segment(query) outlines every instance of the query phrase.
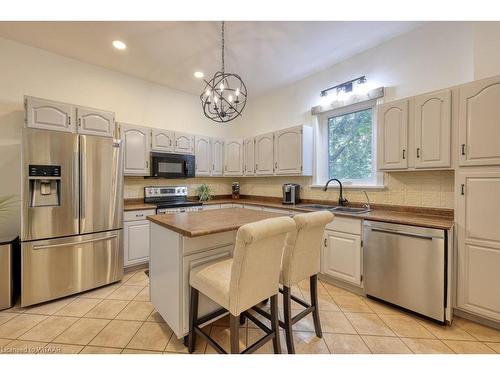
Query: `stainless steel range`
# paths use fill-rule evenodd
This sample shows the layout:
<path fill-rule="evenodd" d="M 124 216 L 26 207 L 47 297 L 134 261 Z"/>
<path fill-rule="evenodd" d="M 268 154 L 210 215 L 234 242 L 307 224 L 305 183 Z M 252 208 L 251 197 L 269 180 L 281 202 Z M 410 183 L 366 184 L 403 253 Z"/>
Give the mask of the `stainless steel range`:
<path fill-rule="evenodd" d="M 144 188 L 144 202 L 158 205 L 155 213 L 160 214 L 186 212 L 192 212 L 202 210 L 202 203 L 198 202 L 188 201 L 187 196 L 188 190 L 186 186 L 149 186 Z"/>

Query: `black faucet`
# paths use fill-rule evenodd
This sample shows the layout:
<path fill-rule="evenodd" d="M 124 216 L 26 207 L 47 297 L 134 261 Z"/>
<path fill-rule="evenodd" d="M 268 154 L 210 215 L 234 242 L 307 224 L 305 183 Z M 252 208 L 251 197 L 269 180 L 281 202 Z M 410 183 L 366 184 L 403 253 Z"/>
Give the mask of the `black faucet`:
<path fill-rule="evenodd" d="M 340 189 L 339 198 L 338 202 L 339 206 L 343 206 L 347 205 L 348 201 L 348 200 L 343 197 L 343 187 L 341 181 L 335 178 L 331 178 L 333 179 L 328 180 L 322 190 L 326 192 L 329 184 L 331 181 L 335 181 L 339 183 Z"/>

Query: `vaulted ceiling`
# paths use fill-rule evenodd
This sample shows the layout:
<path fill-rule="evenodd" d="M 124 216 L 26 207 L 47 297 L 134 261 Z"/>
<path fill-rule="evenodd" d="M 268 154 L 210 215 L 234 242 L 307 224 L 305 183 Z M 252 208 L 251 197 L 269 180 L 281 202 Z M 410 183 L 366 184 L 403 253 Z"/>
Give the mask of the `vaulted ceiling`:
<path fill-rule="evenodd" d="M 190 93 L 199 94 L 203 88 L 203 83 L 192 76 L 195 71 L 203 71 L 207 78 L 220 69 L 220 22 L 174 21 L 159 22 L 0 22 L 0 36 L 82 61 L 107 68 Z M 226 22 L 226 71 L 240 74 L 248 87 L 249 95 L 257 95 L 303 78 L 392 38 L 420 26 L 418 22 L 240 22 Z M 120 51 L 112 47 L 112 40 L 121 40 L 127 44 L 127 49 Z"/>

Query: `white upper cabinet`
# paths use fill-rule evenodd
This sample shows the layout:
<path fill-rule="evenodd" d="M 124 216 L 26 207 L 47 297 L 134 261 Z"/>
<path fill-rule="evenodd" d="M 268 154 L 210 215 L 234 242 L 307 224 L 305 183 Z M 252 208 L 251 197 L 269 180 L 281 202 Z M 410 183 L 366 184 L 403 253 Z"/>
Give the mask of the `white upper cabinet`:
<path fill-rule="evenodd" d="M 211 138 L 211 176 L 222 176 L 223 172 L 224 158 L 224 140 L 216 138 Z"/>
<path fill-rule="evenodd" d="M 148 176 L 150 173 L 150 167 L 149 163 L 150 155 L 150 143 L 151 129 L 144 127 L 135 125 L 120 123 L 120 137 L 123 143 L 123 155 L 124 175 Z"/>
<path fill-rule="evenodd" d="M 152 131 L 152 151 L 161 152 L 173 152 L 174 150 L 175 139 L 173 131 L 161 129 L 157 129 L 153 128 Z"/>
<path fill-rule="evenodd" d="M 225 140 L 224 155 L 224 175 L 231 176 L 241 176 L 243 173 L 243 141 L 240 139 L 229 139 Z"/>
<path fill-rule="evenodd" d="M 500 171 L 488 169 L 470 169 L 462 168 L 457 177 L 457 195 L 458 199 L 457 210 L 458 248 L 457 307 L 500 322 L 500 214 Z"/>
<path fill-rule="evenodd" d="M 312 171 L 312 128 L 308 126 L 298 126 L 274 132 L 274 172 L 278 175 L 296 175 L 301 174 L 310 175 Z"/>
<path fill-rule="evenodd" d="M 500 77 L 478 81 L 462 86 L 459 91 L 459 165 L 464 166 L 500 165 Z"/>
<path fill-rule="evenodd" d="M 415 136 L 415 168 L 426 168 L 451 167 L 451 90 L 445 90 L 437 92 L 423 95 L 416 97 L 414 102 Z"/>
<path fill-rule="evenodd" d="M 196 176 L 209 176 L 211 168 L 210 147 L 210 138 L 201 136 L 195 136 L 195 155 L 196 165 L 195 172 Z"/>
<path fill-rule="evenodd" d="M 194 136 L 189 134 L 177 132 L 175 132 L 175 141 L 174 152 L 179 153 L 190 154 L 194 154 Z"/>
<path fill-rule="evenodd" d="M 32 97 L 25 97 L 26 123 L 27 127 L 33 128 L 71 132 L 75 132 L 76 126 L 75 109 L 74 105 Z"/>
<path fill-rule="evenodd" d="M 247 176 L 251 176 L 255 175 L 255 138 L 244 139 L 244 175 Z"/>
<path fill-rule="evenodd" d="M 260 135 L 255 138 L 255 175 L 274 175 L 274 133 L 267 133 L 269 134 Z"/>
<path fill-rule="evenodd" d="M 408 168 L 408 100 L 402 100 L 381 105 L 378 110 L 378 124 L 379 168 L 383 170 L 404 169 Z"/>
<path fill-rule="evenodd" d="M 113 112 L 97 110 L 96 109 L 81 107 L 77 107 L 78 133 L 82 134 L 112 137 L 114 136 L 115 125 Z"/>

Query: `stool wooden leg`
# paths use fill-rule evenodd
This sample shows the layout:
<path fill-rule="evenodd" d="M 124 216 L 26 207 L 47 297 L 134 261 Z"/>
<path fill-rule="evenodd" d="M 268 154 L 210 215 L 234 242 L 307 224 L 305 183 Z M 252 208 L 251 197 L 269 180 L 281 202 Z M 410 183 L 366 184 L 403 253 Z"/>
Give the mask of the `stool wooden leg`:
<path fill-rule="evenodd" d="M 316 335 L 320 339 L 322 336 L 322 332 L 319 313 L 318 295 L 317 290 L 317 275 L 310 276 L 310 291 L 311 305 L 313 308 L 312 315 L 313 313 L 313 319 Z"/>
<path fill-rule="evenodd" d="M 291 291 L 289 287 L 283 285 L 283 295 L 284 317 L 284 322 L 285 328 L 284 326 L 288 354 L 295 354 L 294 344 L 293 339 L 292 320 L 291 311 Z"/>
<path fill-rule="evenodd" d="M 246 321 L 246 318 L 244 314 L 242 314 L 244 313 L 240 314 L 239 319 L 240 325 L 244 325 Z"/>
<path fill-rule="evenodd" d="M 235 316 L 231 314 L 230 315 L 230 340 L 231 354 L 239 354 L 239 330 L 240 326 L 239 324 L 240 320 L 240 316 Z"/>
<path fill-rule="evenodd" d="M 195 349 L 196 339 L 196 334 L 194 328 L 197 323 L 198 317 L 198 305 L 199 293 L 197 289 L 190 287 L 191 295 L 189 310 L 189 330 L 188 349 L 189 353 L 193 353 Z"/>
<path fill-rule="evenodd" d="M 278 294 L 277 294 L 270 297 L 271 303 L 271 329 L 274 333 L 273 344 L 274 354 L 281 354 L 281 350 L 279 330 L 278 306 Z"/>

